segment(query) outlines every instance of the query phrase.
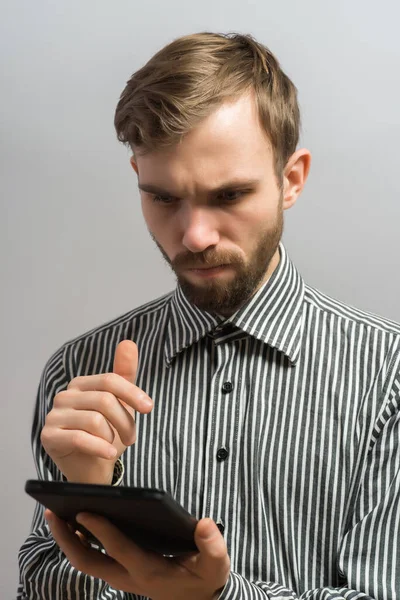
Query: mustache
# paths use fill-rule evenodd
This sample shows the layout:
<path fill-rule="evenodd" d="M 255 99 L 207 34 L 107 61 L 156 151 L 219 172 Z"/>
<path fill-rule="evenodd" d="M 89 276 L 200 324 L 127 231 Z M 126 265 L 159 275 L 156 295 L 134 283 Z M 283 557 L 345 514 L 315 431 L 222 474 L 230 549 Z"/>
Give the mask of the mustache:
<path fill-rule="evenodd" d="M 236 255 L 226 253 L 218 255 L 214 253 L 206 253 L 202 252 L 197 254 L 189 253 L 184 253 L 178 254 L 172 262 L 172 266 L 175 268 L 185 269 L 198 268 L 210 268 L 228 264 L 237 263 L 238 259 Z"/>
<path fill-rule="evenodd" d="M 165 251 L 152 232 L 149 230 L 151 236 L 154 242 L 160 251 L 165 261 L 171 266 L 174 271 L 196 268 L 209 268 L 221 265 L 232 265 L 243 266 L 244 262 L 241 256 L 236 254 L 235 252 L 229 251 L 218 253 L 213 250 L 206 251 L 195 253 L 189 252 L 182 252 L 176 255 L 174 259 L 170 259 Z"/>

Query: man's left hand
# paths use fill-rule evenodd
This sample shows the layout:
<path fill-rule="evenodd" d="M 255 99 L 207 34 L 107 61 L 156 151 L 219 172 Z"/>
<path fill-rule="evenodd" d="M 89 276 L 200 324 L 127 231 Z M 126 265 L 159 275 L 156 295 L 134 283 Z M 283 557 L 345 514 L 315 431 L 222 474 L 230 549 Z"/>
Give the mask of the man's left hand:
<path fill-rule="evenodd" d="M 218 598 L 228 579 L 230 570 L 230 562 L 225 542 L 215 523 L 210 519 L 203 519 L 198 522 L 195 532 L 195 542 L 199 552 L 188 557 L 168 558 L 140 548 L 107 520 L 101 517 L 86 513 L 79 515 L 77 520 L 101 542 L 107 554 L 91 548 L 82 541 L 82 536 L 72 532 L 68 525 L 47 509 L 44 514 L 48 521 L 53 537 L 70 562 L 73 567 L 87 574 L 105 581 L 115 589 L 148 597 L 154 600 L 211 600 Z"/>

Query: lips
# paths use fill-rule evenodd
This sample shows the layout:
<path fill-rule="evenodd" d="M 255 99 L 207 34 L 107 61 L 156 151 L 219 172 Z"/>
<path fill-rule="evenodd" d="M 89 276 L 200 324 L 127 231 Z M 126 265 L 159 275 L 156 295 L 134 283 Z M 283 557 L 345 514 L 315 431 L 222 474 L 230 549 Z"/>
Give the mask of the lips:
<path fill-rule="evenodd" d="M 219 264 L 217 265 L 205 267 L 194 267 L 188 269 L 190 270 L 203 270 L 205 271 L 214 269 L 222 267 L 227 265 L 221 264 Z"/>
<path fill-rule="evenodd" d="M 229 267 L 229 265 L 217 265 L 219 266 L 204 268 L 205 267 L 196 268 L 192 268 L 187 270 L 188 275 L 200 279 L 210 279 L 218 277 L 225 273 Z"/>

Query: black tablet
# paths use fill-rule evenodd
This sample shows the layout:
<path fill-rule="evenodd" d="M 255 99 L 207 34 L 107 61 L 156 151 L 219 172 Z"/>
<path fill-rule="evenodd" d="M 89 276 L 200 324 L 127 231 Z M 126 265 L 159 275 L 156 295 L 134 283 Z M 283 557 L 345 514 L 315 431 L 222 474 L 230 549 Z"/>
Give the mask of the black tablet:
<path fill-rule="evenodd" d="M 145 549 L 169 556 L 176 556 L 198 551 L 194 539 L 194 531 L 198 520 L 192 516 L 166 492 L 158 489 L 125 487 L 115 487 L 103 485 L 35 480 L 27 480 L 24 490 L 31 496 L 62 519 L 71 524 L 74 529 L 82 532 L 87 539 L 101 545 L 95 537 L 74 519 L 79 512 L 86 512 L 104 516 L 137 544 Z"/>

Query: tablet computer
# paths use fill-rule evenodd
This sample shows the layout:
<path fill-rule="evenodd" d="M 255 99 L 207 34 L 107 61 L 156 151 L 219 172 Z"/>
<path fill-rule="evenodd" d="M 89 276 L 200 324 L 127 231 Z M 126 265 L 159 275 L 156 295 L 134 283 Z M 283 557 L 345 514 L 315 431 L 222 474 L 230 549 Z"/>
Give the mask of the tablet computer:
<path fill-rule="evenodd" d="M 25 491 L 32 497 L 83 534 L 88 540 L 101 546 L 100 542 L 74 519 L 79 512 L 87 512 L 105 517 L 142 548 L 168 556 L 177 556 L 198 551 L 194 541 L 194 531 L 198 521 L 165 491 L 151 488 L 115 487 L 107 485 L 87 484 L 67 482 L 36 480 L 28 480 L 25 485 Z"/>

